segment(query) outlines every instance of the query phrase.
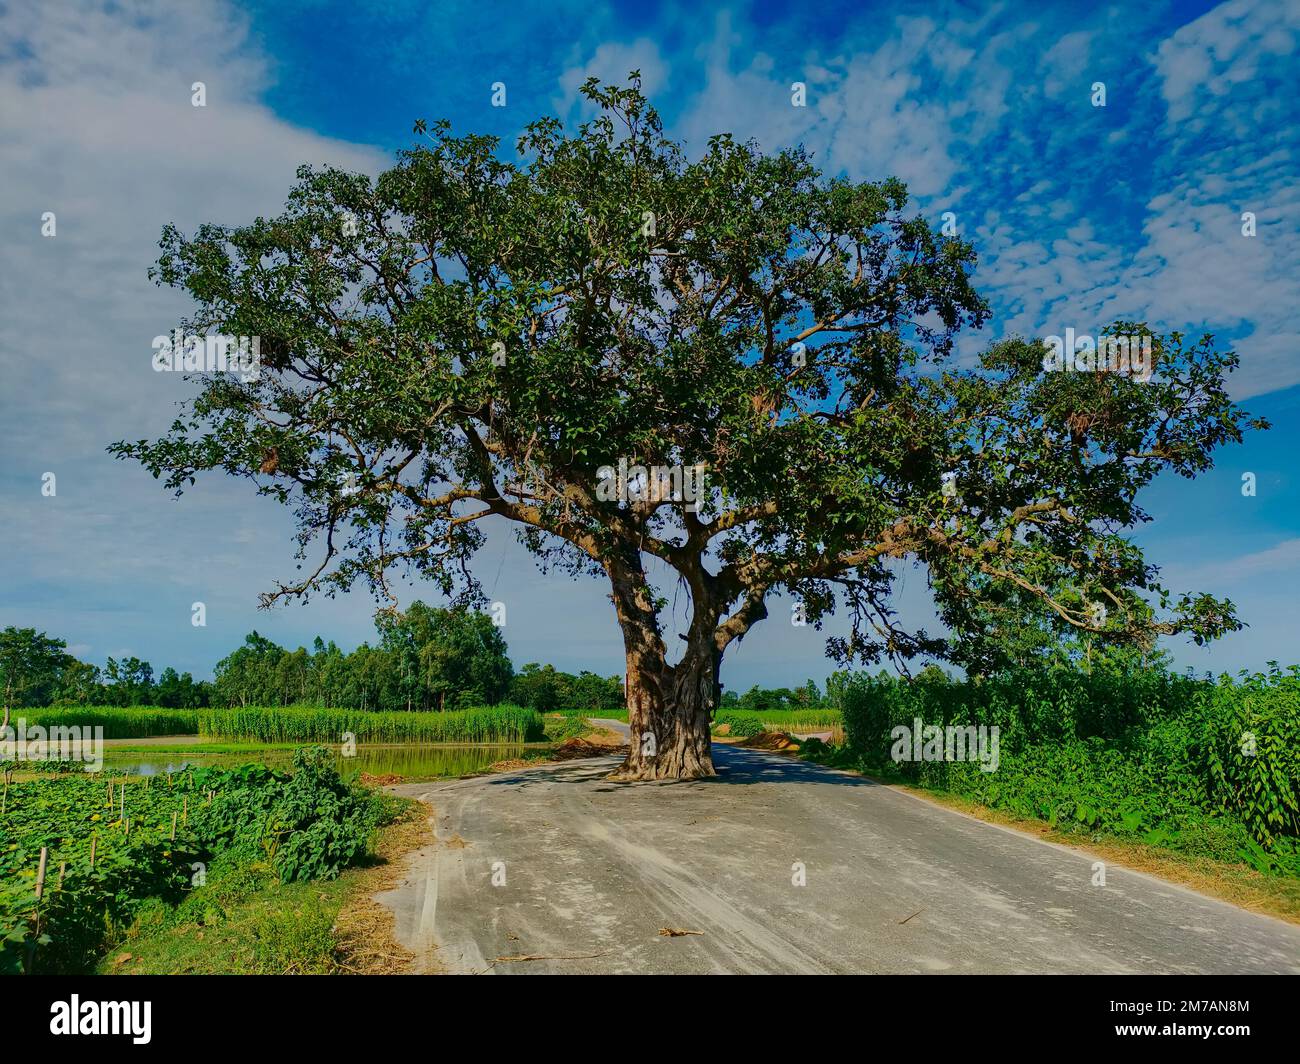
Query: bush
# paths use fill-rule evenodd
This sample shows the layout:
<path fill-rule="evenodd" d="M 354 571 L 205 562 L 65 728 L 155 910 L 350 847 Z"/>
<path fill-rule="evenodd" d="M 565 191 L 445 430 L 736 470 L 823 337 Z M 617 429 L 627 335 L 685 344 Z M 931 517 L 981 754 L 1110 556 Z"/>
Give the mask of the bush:
<path fill-rule="evenodd" d="M 188 896 L 196 865 L 265 865 L 282 881 L 329 878 L 365 857 L 374 830 L 391 810 L 383 797 L 342 782 L 327 750 L 296 750 L 291 775 L 252 764 L 238 769 L 187 769 L 168 778 L 126 784 L 127 831 L 119 818 L 123 780 L 76 774 L 40 778 L 11 787 L 0 844 L 0 972 L 22 971 L 34 937 L 34 885 L 40 848 L 48 849 L 47 871 L 67 865 L 61 890 L 49 879 L 41 905 L 41 937 L 36 950 L 37 971 L 49 972 L 87 971 L 115 929 L 150 908 L 177 906 Z M 92 838 L 96 845 L 95 866 L 88 863 Z M 178 815 L 175 840 L 171 838 L 173 815 Z"/>
<path fill-rule="evenodd" d="M 760 734 L 766 730 L 766 726 L 761 716 L 754 712 L 726 710 L 721 710 L 716 713 L 714 720 L 714 728 L 724 725 L 729 725 L 728 735 L 744 738 L 752 737 Z"/>
<path fill-rule="evenodd" d="M 1260 867 L 1289 868 L 1300 827 L 1300 666 L 1283 672 L 1275 667 L 1268 673 L 1211 682 L 1154 670 L 1080 672 L 1068 669 L 1028 670 L 977 680 L 956 681 L 932 670 L 912 682 L 887 675 L 853 677 L 842 686 L 846 743 L 867 768 L 888 765 L 892 729 L 898 725 L 983 725 L 999 727 L 1000 765 L 997 773 L 982 772 L 977 764 L 950 762 L 901 762 L 893 768 L 906 779 L 960 793 L 1020 815 L 1181 845 L 1183 839 L 1246 859 Z M 1209 822 L 1217 816 L 1232 823 L 1215 827 Z"/>

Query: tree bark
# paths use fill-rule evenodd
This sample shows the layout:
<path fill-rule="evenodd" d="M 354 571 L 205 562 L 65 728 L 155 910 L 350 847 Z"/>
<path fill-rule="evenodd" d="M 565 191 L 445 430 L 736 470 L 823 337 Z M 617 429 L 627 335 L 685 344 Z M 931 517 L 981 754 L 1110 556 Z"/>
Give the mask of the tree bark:
<path fill-rule="evenodd" d="M 711 755 L 711 717 L 719 699 L 719 671 L 721 655 L 713 643 L 713 619 L 706 609 L 698 608 L 685 654 L 678 664 L 669 666 L 649 590 L 638 564 L 626 559 L 609 563 L 614 601 L 625 644 L 626 666 L 626 700 L 631 734 L 629 754 L 613 777 L 622 780 L 695 779 L 716 775 Z"/>
<path fill-rule="evenodd" d="M 688 653 L 688 657 L 676 666 L 661 664 L 656 668 L 629 665 L 627 701 L 631 734 L 629 754 L 614 776 L 623 780 L 695 779 L 716 775 L 711 755 L 711 716 L 718 700 L 717 654 L 703 660 Z"/>

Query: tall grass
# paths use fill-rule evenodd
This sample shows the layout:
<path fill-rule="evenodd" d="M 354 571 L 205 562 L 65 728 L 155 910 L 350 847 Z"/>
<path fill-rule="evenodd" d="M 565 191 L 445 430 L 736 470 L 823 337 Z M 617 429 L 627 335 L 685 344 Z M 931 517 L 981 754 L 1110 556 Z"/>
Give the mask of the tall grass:
<path fill-rule="evenodd" d="M 842 724 L 842 713 L 836 709 L 776 710 L 754 711 L 754 713 L 770 730 L 774 728 L 789 731 L 826 731 Z"/>
<path fill-rule="evenodd" d="M 1084 673 L 1065 669 L 1025 670 L 981 681 L 922 678 L 909 682 L 885 675 L 853 677 L 844 691 L 844 725 L 849 748 L 866 768 L 888 768 L 910 781 L 958 793 L 1023 816 L 1142 837 L 1145 841 L 1217 848 L 1209 855 L 1236 854 L 1263 871 L 1284 868 L 1300 876 L 1300 665 L 1209 681 L 1152 670 Z M 995 725 L 1001 733 L 998 771 L 987 772 L 973 762 L 907 761 L 891 764 L 897 726 L 912 730 L 917 717 L 926 725 Z"/>
<path fill-rule="evenodd" d="M 199 734 L 208 738 L 274 743 L 341 743 L 345 733 L 351 733 L 357 742 L 385 743 L 442 742 L 514 742 L 541 741 L 544 737 L 542 717 L 535 711 L 510 704 L 466 710 L 441 712 L 367 711 L 306 706 L 213 708 L 197 710 Z"/>
<path fill-rule="evenodd" d="M 47 729 L 58 726 L 102 727 L 104 739 L 123 739 L 197 734 L 198 730 L 198 711 L 193 709 L 170 709 L 158 707 L 68 706 L 62 707 L 27 708 L 14 710 L 11 726 L 15 726 L 24 719 L 28 728 L 39 726 Z"/>

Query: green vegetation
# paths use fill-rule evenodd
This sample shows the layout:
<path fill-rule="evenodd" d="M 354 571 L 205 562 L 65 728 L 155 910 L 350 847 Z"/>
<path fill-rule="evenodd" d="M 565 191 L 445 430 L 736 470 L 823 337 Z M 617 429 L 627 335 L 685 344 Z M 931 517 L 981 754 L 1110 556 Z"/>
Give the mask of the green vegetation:
<path fill-rule="evenodd" d="M 545 715 L 544 721 L 545 737 L 549 742 L 562 742 L 570 738 L 583 737 L 591 734 L 594 730 L 585 716 L 577 714 L 569 714 L 554 713 Z"/>
<path fill-rule="evenodd" d="M 844 695 L 845 749 L 835 756 L 812 747 L 813 756 L 959 795 L 1018 816 L 1038 819 L 1064 831 L 1132 838 L 1192 854 L 1247 863 L 1261 872 L 1300 876 L 1300 666 L 1214 682 L 1171 674 L 1161 669 L 1019 669 L 976 680 L 954 681 L 935 668 L 910 683 L 887 675 L 857 677 Z M 917 717 L 926 725 L 997 725 L 1000 730 L 1000 763 L 993 773 L 970 761 L 891 761 L 894 727 L 912 728 Z"/>
<path fill-rule="evenodd" d="M 796 689 L 784 688 L 762 688 L 755 685 L 742 694 L 729 690 L 724 692 L 720 702 L 720 708 L 756 712 L 766 712 L 786 710 L 833 708 L 837 705 L 838 685 L 843 674 L 837 673 L 828 680 L 826 696 L 822 694 L 814 680 L 808 679 L 802 687 Z"/>
<path fill-rule="evenodd" d="M 0 685 L 9 705 L 21 708 L 55 705 L 157 706 L 181 709 L 213 706 L 306 704 L 392 711 L 468 708 L 502 701 L 508 697 L 514 672 L 501 631 L 489 615 L 465 609 L 435 609 L 417 601 L 405 612 L 380 612 L 376 618 L 379 646 L 364 644 L 349 654 L 317 637 L 311 649 L 287 650 L 253 631 L 243 644 L 216 664 L 211 684 L 168 668 L 155 680 L 152 664 L 132 657 L 120 662 L 110 658 L 103 670 L 67 654 L 65 642 L 32 629 L 5 628 L 0 634 Z M 588 673 L 564 693 L 583 693 Z"/>
<path fill-rule="evenodd" d="M 191 709 L 165 709 L 154 706 L 61 706 L 25 709 L 15 713 L 15 724 L 20 717 L 29 727 L 40 726 L 47 729 L 60 726 L 102 727 L 104 739 L 124 739 L 196 734 L 199 730 L 197 710 Z"/>
<path fill-rule="evenodd" d="M 193 889 L 176 907 L 161 903 L 140 905 L 133 921 L 98 964 L 99 973 L 200 974 L 330 974 L 338 970 L 338 941 L 333 927 L 350 885 L 344 877 L 330 881 L 282 882 L 262 864 L 217 863 L 209 871 L 205 885 Z"/>
<path fill-rule="evenodd" d="M 310 706 L 256 707 L 199 710 L 198 718 L 199 733 L 209 738 L 272 743 L 341 743 L 345 732 L 353 734 L 357 743 L 429 743 L 452 742 L 494 743 L 541 741 L 544 737 L 542 717 L 535 711 L 516 706 L 501 705 L 484 708 L 442 712 L 391 712 L 330 709 Z"/>
<path fill-rule="evenodd" d="M 89 706 L 38 708 L 19 711 L 29 726 L 103 726 L 105 739 L 125 739 L 199 734 L 209 739 L 258 744 L 341 743 L 345 732 L 352 733 L 358 743 L 505 743 L 540 741 L 544 738 L 541 716 L 531 709 L 508 705 L 442 712 L 365 711 L 307 706 L 252 706 L 227 709 L 169 710 L 152 707 L 105 707 Z M 204 747 L 185 748 L 197 753 Z"/>
<path fill-rule="evenodd" d="M 92 969 L 101 954 L 141 912 L 177 906 L 206 879 L 209 868 L 250 869 L 284 883 L 332 878 L 367 856 L 374 830 L 391 815 L 392 803 L 380 795 L 343 783 L 334 768 L 332 755 L 322 750 L 299 750 L 289 774 L 250 764 L 237 769 L 190 769 L 170 777 L 135 781 L 78 773 L 43 777 L 9 786 L 0 834 L 0 971 L 80 972 Z M 48 850 L 43 896 L 36 896 L 40 849 Z"/>
<path fill-rule="evenodd" d="M 751 712 L 727 709 L 721 709 L 714 715 L 714 730 L 724 725 L 729 726 L 729 736 L 748 738 L 766 731 L 789 731 L 794 732 L 828 730 L 840 725 L 842 718 L 840 711 L 831 709 L 809 710 L 773 710 L 761 712 Z"/>
<path fill-rule="evenodd" d="M 604 678 L 587 671 L 575 675 L 557 670 L 551 665 L 541 666 L 536 663 L 528 663 L 513 679 L 510 689 L 511 701 L 545 713 L 557 711 L 562 707 L 574 707 L 574 712 L 592 712 L 603 715 L 612 710 L 621 710 L 624 706 L 624 696 L 620 676 Z"/>

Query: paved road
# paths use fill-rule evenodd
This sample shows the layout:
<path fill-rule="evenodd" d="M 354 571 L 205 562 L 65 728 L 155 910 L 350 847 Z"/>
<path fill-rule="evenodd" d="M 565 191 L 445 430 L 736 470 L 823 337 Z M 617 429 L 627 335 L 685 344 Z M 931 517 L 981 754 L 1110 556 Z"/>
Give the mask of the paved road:
<path fill-rule="evenodd" d="M 953 812 L 885 786 L 776 755 L 715 744 L 716 779 L 683 783 L 616 784 L 604 779 L 617 759 L 603 758 L 439 784 L 410 784 L 393 789 L 431 803 L 439 843 L 414 855 L 406 884 L 380 898 L 395 911 L 398 937 L 432 970 L 499 973 L 752 972 L 971 973 L 1300 972 L 1300 927 L 1251 913 L 1111 864 L 1104 887 L 1093 886 L 1092 857 Z M 664 938 L 664 927 L 704 934 Z M 796 862 L 805 869 L 806 885 L 795 886 Z"/>

